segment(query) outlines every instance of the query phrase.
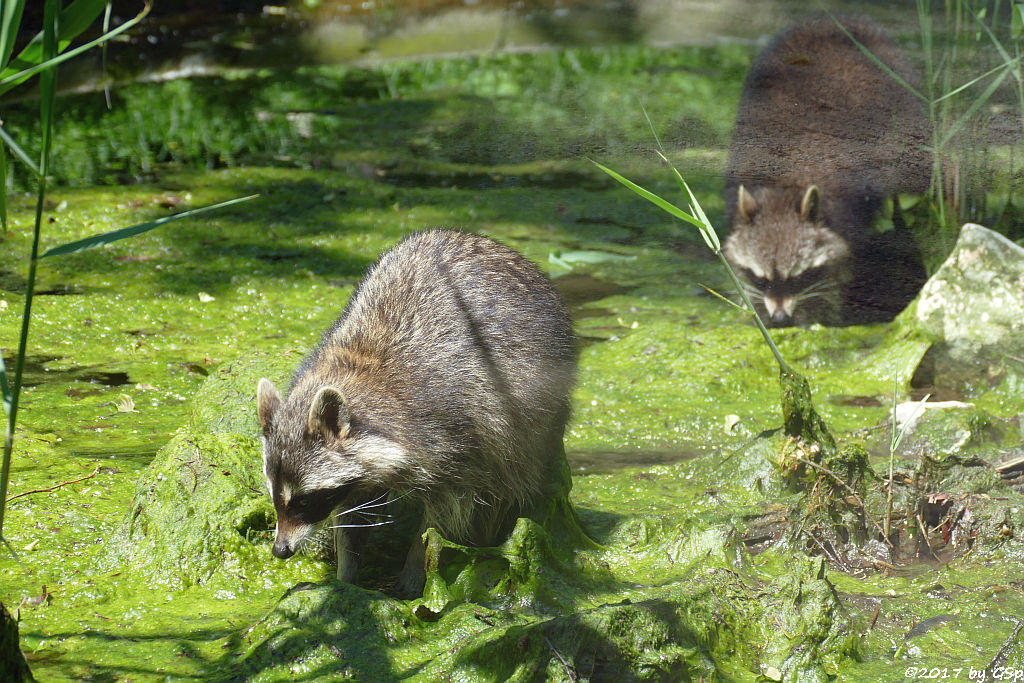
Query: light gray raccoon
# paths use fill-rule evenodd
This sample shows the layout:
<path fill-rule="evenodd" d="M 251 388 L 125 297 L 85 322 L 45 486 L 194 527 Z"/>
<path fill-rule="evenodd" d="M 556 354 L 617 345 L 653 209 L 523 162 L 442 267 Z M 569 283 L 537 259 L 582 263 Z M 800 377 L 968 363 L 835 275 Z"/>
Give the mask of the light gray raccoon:
<path fill-rule="evenodd" d="M 926 193 L 931 175 L 930 125 L 920 101 L 863 53 L 830 17 L 797 23 L 778 36 L 755 60 L 744 85 L 730 152 L 726 181 L 727 219 L 732 228 L 724 247 L 725 256 L 739 271 L 767 323 L 778 326 L 814 322 L 832 324 L 890 318 L 915 295 L 925 271 L 906 227 L 883 239 L 905 259 L 893 264 L 883 262 L 873 222 L 885 198 L 903 192 Z M 860 44 L 908 83 L 918 87 L 918 79 L 906 58 L 871 21 L 842 17 L 839 21 Z"/>
<path fill-rule="evenodd" d="M 419 533 L 412 543 L 397 586 L 403 595 L 421 592 L 424 578 L 422 531 L 431 526 L 455 542 L 492 546 L 548 491 L 564 453 L 562 442 L 576 366 L 576 346 L 570 318 L 549 280 L 522 255 L 486 237 L 445 230 L 434 230 L 410 236 L 384 254 L 359 285 L 341 316 L 297 370 L 286 398 L 282 398 L 271 382 L 261 378 L 257 390 L 257 412 L 262 431 L 264 470 L 278 519 L 273 553 L 280 558 L 290 557 L 321 521 L 348 508 L 357 508 L 385 493 L 422 504 L 423 516 Z M 336 529 L 339 579 L 354 583 L 363 529 Z"/>

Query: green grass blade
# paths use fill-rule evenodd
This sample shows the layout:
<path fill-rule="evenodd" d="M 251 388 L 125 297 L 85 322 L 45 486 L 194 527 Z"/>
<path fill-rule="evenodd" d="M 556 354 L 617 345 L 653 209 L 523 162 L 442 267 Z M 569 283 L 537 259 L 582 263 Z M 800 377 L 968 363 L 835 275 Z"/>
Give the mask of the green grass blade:
<path fill-rule="evenodd" d="M 70 41 L 86 30 L 95 20 L 108 4 L 108 0 L 76 0 L 59 13 L 57 32 L 58 52 L 62 51 Z M 39 64 L 43 59 L 43 32 L 39 32 L 12 61 L 9 68 L 13 70 L 21 70 Z"/>
<path fill-rule="evenodd" d="M 664 148 L 655 128 L 642 101 L 640 103 L 641 109 L 649 128 L 655 140 L 658 150 L 663 152 Z"/>
<path fill-rule="evenodd" d="M 925 408 L 925 405 L 932 394 L 926 394 L 917 404 L 911 414 L 905 422 L 903 426 L 896 435 L 893 440 L 892 449 L 893 453 L 897 450 L 908 428 L 919 416 Z M 895 431 L 895 407 L 893 412 L 894 424 Z"/>
<path fill-rule="evenodd" d="M 898 385 L 898 375 L 894 375 L 894 379 L 891 406 L 891 413 L 892 425 L 890 445 L 890 454 L 894 453 L 897 442 L 897 418 L 896 413 Z"/>
<path fill-rule="evenodd" d="M 17 564 L 24 566 L 13 547 L 9 543 L 6 538 L 0 535 L 0 543 L 2 543 L 4 547 L 6 547 L 11 556 L 19 563 Z"/>
<path fill-rule="evenodd" d="M 979 82 L 1002 69 L 1011 67 L 1015 64 L 1019 64 L 1021 58 L 1015 58 L 1000 64 L 990 69 L 984 73 L 974 78 L 969 81 L 937 98 L 935 101 L 937 103 L 954 96 L 966 89 Z"/>
<path fill-rule="evenodd" d="M 1010 68 L 1004 66 L 1004 69 L 1000 75 L 990 83 L 980 96 L 973 99 L 970 105 L 961 116 L 946 132 L 940 143 L 939 148 L 944 148 L 949 142 L 959 131 L 974 115 L 980 107 L 984 106 L 1010 73 Z"/>
<path fill-rule="evenodd" d="M 8 228 L 6 194 L 8 167 L 8 160 L 6 150 L 0 148 L 0 223 L 5 236 Z"/>
<path fill-rule="evenodd" d="M 37 73 L 48 69 L 106 42 L 117 35 L 128 30 L 141 21 L 149 12 L 151 8 L 151 3 L 147 2 L 142 11 L 135 17 L 111 31 L 100 36 L 94 40 L 52 58 L 33 64 L 28 60 L 21 60 L 21 55 L 6 69 L 0 73 L 0 94 L 5 92 L 15 87 Z"/>
<path fill-rule="evenodd" d="M 672 171 L 679 187 L 690 196 L 690 210 L 692 216 L 697 218 L 701 222 L 697 226 L 708 247 L 717 253 L 720 249 L 720 244 L 716 232 L 699 205 L 690 189 L 672 162 L 668 159 L 661 141 L 645 107 L 641 101 L 640 106 L 646 121 L 657 146 L 657 153 Z"/>
<path fill-rule="evenodd" d="M 1006 64 L 1017 61 L 1016 59 L 1012 57 L 1004 47 L 1002 43 L 991 29 L 977 13 L 971 12 L 975 20 L 985 31 L 993 44 Z"/>
<path fill-rule="evenodd" d="M 699 282 L 698 285 L 712 295 L 741 312 L 750 315 L 751 311 L 744 306 L 736 303 L 713 289 Z"/>
<path fill-rule="evenodd" d="M 651 202 L 668 213 L 703 230 L 703 225 L 699 220 L 657 195 L 648 191 L 612 170 L 595 161 L 591 160 L 593 164 L 619 182 L 635 193 Z"/>
<path fill-rule="evenodd" d="M 713 252 L 718 253 L 721 247 L 717 233 L 700 206 L 691 190 L 677 169 L 662 151 L 658 151 L 659 155 L 671 170 L 679 186 L 689 196 L 689 206 L 691 213 L 697 220 L 701 235 L 707 245 Z"/>
<path fill-rule="evenodd" d="M 147 232 L 167 223 L 229 206 L 253 199 L 260 195 L 253 195 L 239 198 L 190 210 L 144 223 L 103 233 L 52 248 L 43 253 L 39 259 L 73 253 L 108 244 L 129 237 Z"/>
<path fill-rule="evenodd" d="M 27 166 L 37 178 L 40 177 L 40 171 L 38 167 L 27 154 L 6 131 L 6 129 L 0 124 L 0 138 L 7 146 L 15 156 Z M 6 181 L 6 164 L 5 162 L 4 178 Z M 3 187 L 5 195 L 6 187 L 6 183 Z"/>
<path fill-rule="evenodd" d="M 840 29 L 856 46 L 862 53 L 885 73 L 902 87 L 926 103 L 929 102 L 929 98 L 911 85 L 892 69 L 878 58 L 852 35 L 837 17 L 826 9 L 824 10 L 828 15 Z"/>
<path fill-rule="evenodd" d="M 6 67 L 16 41 L 24 7 L 24 0 L 4 0 L 0 5 L 0 67 Z"/>
<path fill-rule="evenodd" d="M 11 407 L 11 394 L 4 361 L 2 355 L 0 355 L 0 397 L 2 400 L 5 414 L 9 416 Z"/>
<path fill-rule="evenodd" d="M 46 187 L 46 179 L 52 136 L 54 104 L 56 85 L 56 69 L 48 69 L 42 73 L 40 80 L 40 125 L 42 134 L 37 195 L 33 236 L 25 288 L 25 297 L 13 383 L 9 388 L 10 403 L 7 407 L 8 419 L 4 442 L 3 459 L 0 465 L 0 535 L 2 535 L 6 499 L 13 448 L 13 443 L 32 312 L 32 307 Z M 56 26 L 61 0 L 46 0 L 44 11 L 43 34 L 43 55 L 48 58 L 56 55 Z"/>

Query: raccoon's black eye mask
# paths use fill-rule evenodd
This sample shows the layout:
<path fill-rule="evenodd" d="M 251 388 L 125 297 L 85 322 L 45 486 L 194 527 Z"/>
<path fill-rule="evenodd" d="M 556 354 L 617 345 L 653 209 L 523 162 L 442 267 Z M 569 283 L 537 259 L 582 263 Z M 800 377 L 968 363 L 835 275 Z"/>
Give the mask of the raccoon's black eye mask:
<path fill-rule="evenodd" d="M 771 283 L 767 278 L 757 277 L 749 270 L 743 268 L 742 273 L 743 279 L 747 281 L 750 285 L 759 291 L 762 292 L 766 291 L 769 287 Z"/>
<path fill-rule="evenodd" d="M 304 523 L 309 524 L 317 523 L 327 518 L 334 510 L 349 494 L 353 487 L 352 483 L 335 489 L 311 491 L 292 496 L 287 506 L 288 511 Z"/>
<path fill-rule="evenodd" d="M 778 283 L 777 289 L 782 290 L 782 293 L 795 295 L 800 293 L 809 288 L 824 278 L 827 273 L 827 269 L 823 267 L 815 267 L 807 270 L 794 278 L 786 280 L 782 283 Z"/>

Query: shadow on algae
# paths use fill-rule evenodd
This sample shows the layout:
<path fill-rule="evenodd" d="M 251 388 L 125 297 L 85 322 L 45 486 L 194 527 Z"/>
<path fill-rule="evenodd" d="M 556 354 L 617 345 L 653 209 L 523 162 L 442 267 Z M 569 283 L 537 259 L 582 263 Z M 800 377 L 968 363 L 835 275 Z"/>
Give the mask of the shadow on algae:
<path fill-rule="evenodd" d="M 508 540 L 498 547 L 474 548 L 454 544 L 429 529 L 427 533 L 427 580 L 423 598 L 406 602 L 365 586 L 389 571 L 393 578 L 402 557 L 364 561 L 358 586 L 333 581 L 328 559 L 306 553 L 283 563 L 270 555 L 275 514 L 264 488 L 253 395 L 257 377 L 285 380 L 296 359 L 256 354 L 223 366 L 209 377 L 195 399 L 192 419 L 159 454 L 139 484 L 113 562 L 168 586 L 223 585 L 240 590 L 238 583 L 272 581 L 291 586 L 263 619 L 225 639 L 221 660 L 209 663 L 208 679 L 224 681 L 331 680 L 519 680 L 668 681 L 749 679 L 764 673 L 776 680 L 827 681 L 847 659 L 857 657 L 858 632 L 825 574 L 825 560 L 800 553 L 767 583 L 750 570 L 743 544 L 740 516 L 704 515 L 677 523 L 633 514 L 628 507 L 615 514 L 575 508 L 569 498 L 572 481 L 566 464 L 546 503 L 519 520 Z M 772 465 L 766 453 L 779 450 L 786 438 L 776 433 L 700 475 L 725 487 L 750 488 L 753 480 L 774 481 L 772 495 L 785 493 L 787 470 Z M 604 523 L 597 539 L 587 533 L 588 522 L 604 515 Z M 375 537 L 382 540 L 398 532 L 387 527 Z"/>

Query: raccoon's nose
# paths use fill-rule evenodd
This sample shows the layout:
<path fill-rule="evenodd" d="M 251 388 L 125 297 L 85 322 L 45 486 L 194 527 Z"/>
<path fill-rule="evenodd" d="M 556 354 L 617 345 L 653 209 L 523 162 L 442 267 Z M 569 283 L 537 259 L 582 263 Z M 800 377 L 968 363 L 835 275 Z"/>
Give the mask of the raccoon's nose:
<path fill-rule="evenodd" d="M 273 546 L 272 552 L 275 557 L 282 559 L 286 559 L 290 557 L 295 553 L 295 549 L 288 544 L 287 541 L 278 537 Z"/>
<path fill-rule="evenodd" d="M 787 325 L 791 322 L 790 317 L 786 311 L 780 307 L 771 312 L 771 323 L 775 326 L 783 326 Z"/>

